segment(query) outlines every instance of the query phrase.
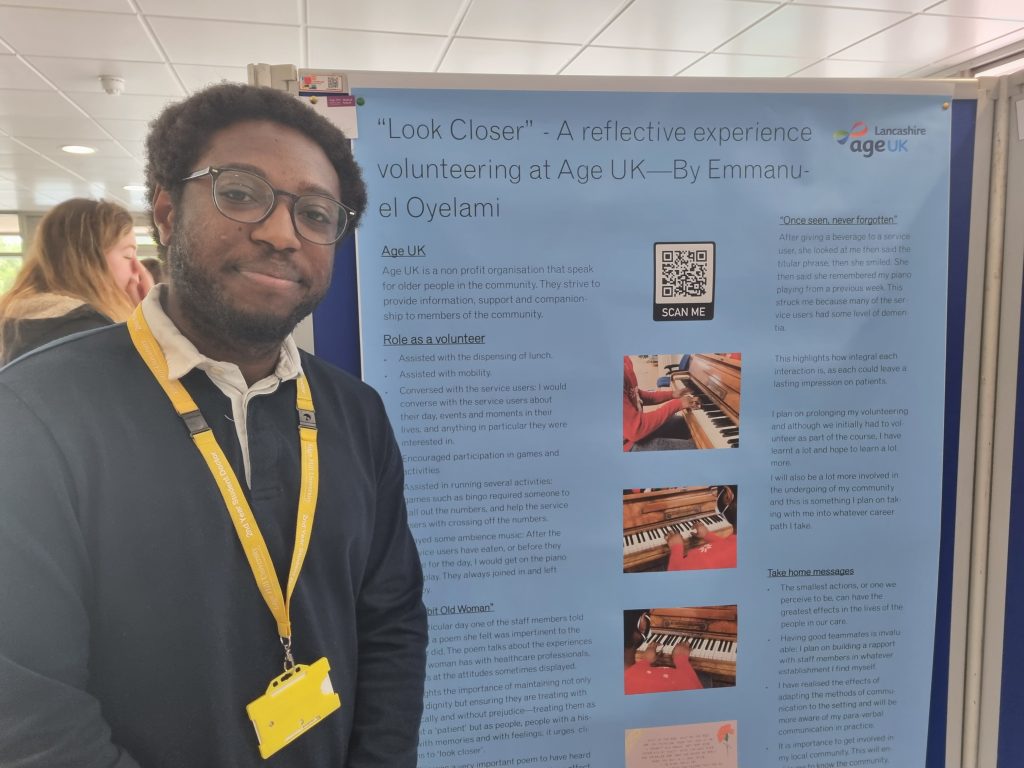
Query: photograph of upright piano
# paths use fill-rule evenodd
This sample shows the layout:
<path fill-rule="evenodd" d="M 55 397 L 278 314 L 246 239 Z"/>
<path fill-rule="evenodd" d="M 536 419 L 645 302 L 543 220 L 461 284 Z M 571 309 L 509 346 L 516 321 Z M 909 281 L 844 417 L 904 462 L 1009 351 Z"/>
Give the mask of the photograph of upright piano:
<path fill-rule="evenodd" d="M 711 543 L 737 534 L 737 489 L 735 485 L 714 486 L 684 486 L 663 488 L 629 489 L 623 491 L 623 569 L 625 573 L 636 573 L 667 570 L 670 553 L 667 538 L 676 532 L 687 541 L 687 549 L 694 539 L 698 528 L 703 526 Z"/>
<path fill-rule="evenodd" d="M 685 411 L 684 416 L 697 448 L 739 448 L 740 385 L 741 381 L 741 355 L 737 353 L 709 353 L 701 354 L 683 355 L 679 365 L 670 368 L 667 374 L 674 396 L 693 395 L 701 402 L 701 408 Z"/>
<path fill-rule="evenodd" d="M 736 685 L 736 673 L 738 625 L 737 605 L 710 606 L 649 609 L 641 615 L 637 628 L 642 641 L 635 649 L 636 659 L 640 659 L 649 646 L 654 646 L 658 657 L 671 657 L 674 646 L 683 642 L 690 644 L 690 664 L 706 683 L 705 687 L 728 687 Z"/>

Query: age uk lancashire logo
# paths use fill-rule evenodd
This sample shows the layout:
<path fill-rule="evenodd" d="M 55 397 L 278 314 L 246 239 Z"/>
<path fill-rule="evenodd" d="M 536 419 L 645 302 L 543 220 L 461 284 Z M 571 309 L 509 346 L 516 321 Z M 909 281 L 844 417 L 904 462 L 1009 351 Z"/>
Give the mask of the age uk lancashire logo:
<path fill-rule="evenodd" d="M 884 153 L 909 153 L 911 137 L 919 137 L 927 135 L 927 129 L 917 125 L 874 126 L 873 131 L 865 121 L 855 121 L 849 131 L 839 129 L 833 133 L 833 137 L 840 146 L 845 146 L 852 152 L 866 159 Z"/>
<path fill-rule="evenodd" d="M 838 130 L 833 133 L 833 136 L 840 145 L 845 145 L 850 138 L 858 139 L 864 136 L 868 133 L 868 127 L 866 123 L 862 121 L 858 121 L 853 124 L 850 131 Z"/>

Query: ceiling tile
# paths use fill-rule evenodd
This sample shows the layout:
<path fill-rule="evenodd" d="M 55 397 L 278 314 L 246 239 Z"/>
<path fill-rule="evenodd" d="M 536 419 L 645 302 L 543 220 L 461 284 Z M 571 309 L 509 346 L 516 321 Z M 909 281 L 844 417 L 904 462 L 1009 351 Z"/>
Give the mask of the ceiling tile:
<path fill-rule="evenodd" d="M 412 35 L 320 29 L 309 29 L 309 51 L 310 68 L 345 69 L 387 71 L 432 71 L 443 49 L 445 38 L 438 36 Z"/>
<path fill-rule="evenodd" d="M 773 11 L 777 6 L 773 3 L 745 2 L 741 0 L 719 0 L 715 3 L 704 0 L 637 0 L 593 42 L 600 45 L 700 51 L 711 51 L 751 24 Z"/>
<path fill-rule="evenodd" d="M 97 122 L 115 138 L 120 141 L 144 141 L 149 132 L 149 120 L 99 119 Z"/>
<path fill-rule="evenodd" d="M 145 183 L 141 174 L 136 176 L 128 175 L 110 175 L 99 178 L 96 182 L 104 191 L 99 194 L 107 198 L 116 197 L 120 203 L 131 210 L 139 211 L 146 209 L 145 202 L 145 192 L 125 190 L 125 186 L 131 184 L 140 184 Z"/>
<path fill-rule="evenodd" d="M 58 202 L 74 197 L 105 198 L 120 202 L 116 196 L 111 194 L 105 194 L 104 185 L 94 185 L 80 180 L 69 174 L 63 177 L 57 176 L 46 179 L 31 181 L 31 195 L 35 204 L 31 208 L 48 208 Z"/>
<path fill-rule="evenodd" d="M 427 34 L 447 36 L 454 25 L 462 0 L 387 0 L 375 0 L 371 3 L 358 0 L 308 0 L 307 24 L 311 27 L 328 27 L 340 29 Z"/>
<path fill-rule="evenodd" d="M 814 5 L 861 9 L 865 10 L 896 11 L 911 13 L 919 12 L 936 2 L 936 0 L 797 0 L 796 5 Z"/>
<path fill-rule="evenodd" d="M 910 18 L 905 22 L 870 39 L 842 51 L 842 58 L 883 61 L 892 59 L 917 61 L 923 64 L 941 59 L 953 53 L 979 45 L 993 38 L 1011 33 L 1021 28 L 1021 23 L 1015 22 L 921 15 Z"/>
<path fill-rule="evenodd" d="M 149 96 L 124 94 L 120 96 L 113 96 L 102 93 L 88 94 L 87 93 L 70 94 L 71 98 L 91 116 L 98 119 L 102 118 L 130 120 L 152 120 L 170 103 L 180 100 L 181 96 Z"/>
<path fill-rule="evenodd" d="M 208 66 L 198 65 L 175 64 L 174 69 L 191 93 L 210 85 L 222 82 L 229 82 L 248 83 L 247 67 Z"/>
<path fill-rule="evenodd" d="M 121 171 L 101 169 L 93 170 L 76 169 L 75 173 L 86 178 L 88 184 L 98 188 L 92 194 L 97 197 L 114 198 L 123 198 L 132 194 L 122 188 L 127 184 L 138 179 L 141 171 L 136 172 L 131 170 Z M 78 180 L 76 176 L 71 177 Z"/>
<path fill-rule="evenodd" d="M 109 139 L 97 140 L 90 140 L 87 145 L 97 149 L 96 155 L 71 155 L 60 150 L 61 146 L 71 141 L 63 141 L 46 138 L 19 138 L 20 141 L 39 152 L 53 159 L 59 164 L 70 168 L 79 165 L 101 164 L 120 159 L 131 160 L 130 155 L 116 142 Z"/>
<path fill-rule="evenodd" d="M 46 84 L 28 67 L 23 64 L 15 55 L 0 55 L 0 89 L 28 89 L 47 88 Z"/>
<path fill-rule="evenodd" d="M 46 85 L 40 90 L 18 90 L 8 89 L 0 90 L 0 116 L 17 116 L 21 115 L 39 118 L 62 118 L 74 116 L 79 114 L 70 103 L 58 93 Z"/>
<path fill-rule="evenodd" d="M 94 121 L 77 113 L 72 116 L 56 120 L 52 118 L 29 115 L 0 116 L 0 130 L 17 138 L 27 137 L 52 139 L 55 146 L 72 143 L 89 143 L 95 140 L 101 140 L 109 138 Z"/>
<path fill-rule="evenodd" d="M 233 22 L 157 17 L 150 17 L 150 25 L 173 64 L 201 64 L 242 67 L 258 61 L 273 63 L 299 63 L 299 28 L 293 27 Z"/>
<path fill-rule="evenodd" d="M 46 185 L 57 185 L 62 183 L 81 182 L 73 175 L 64 169 L 51 165 L 46 168 L 41 168 L 29 178 L 25 179 L 20 177 L 15 182 L 29 188 L 34 182 Z"/>
<path fill-rule="evenodd" d="M 45 0 L 45 4 L 49 8 L 72 10 L 122 13 L 131 13 L 133 9 L 129 0 Z M 33 0 L 0 0 L 0 6 L 23 6 L 30 4 Z M 36 2 L 40 5 L 44 3 Z"/>
<path fill-rule="evenodd" d="M 1024 21 L 1024 3 L 1019 0 L 945 0 L 927 11 L 929 15 L 948 15 Z"/>
<path fill-rule="evenodd" d="M 283 2 L 277 0 L 190 0 L 137 0 L 142 11 L 150 17 L 165 16 L 204 19 L 216 19 L 230 21 L 243 19 L 248 22 L 255 22 L 271 24 L 296 25 L 300 23 L 297 2 Z"/>
<path fill-rule="evenodd" d="M 28 58 L 29 62 L 58 87 L 67 93 L 104 93 L 99 80 L 100 75 L 110 75 L 125 78 L 125 95 L 184 95 L 166 64 L 151 62 L 132 62 L 107 59 L 87 59 L 32 56 Z"/>
<path fill-rule="evenodd" d="M 145 141 L 135 141 L 121 140 L 120 143 L 133 157 L 139 160 L 144 160 L 146 156 L 145 145 Z"/>
<path fill-rule="evenodd" d="M 568 75 L 637 76 L 672 76 L 701 56 L 701 53 L 642 49 L 614 48 L 589 46 L 561 72 Z"/>
<path fill-rule="evenodd" d="M 774 14 L 722 47 L 719 52 L 753 54 L 784 54 L 798 57 L 823 58 L 908 17 L 903 14 L 824 7 L 804 6 L 785 6 Z"/>
<path fill-rule="evenodd" d="M 48 171 L 55 168 L 54 164 L 48 158 L 26 150 L 22 147 L 18 147 L 20 154 L 0 154 L 0 175 L 9 175 L 16 174 L 20 177 L 29 174 L 33 175 L 39 171 Z"/>
<path fill-rule="evenodd" d="M 96 58 L 99 51 L 113 60 L 161 61 L 160 54 L 150 42 L 135 16 L 126 14 L 95 13 L 61 10 L 2 6 L 0 10 L 0 28 L 3 38 L 19 53 L 26 55 L 61 56 Z"/>
<path fill-rule="evenodd" d="M 439 70 L 443 72 L 462 72 L 524 74 L 556 74 L 577 50 L 578 46 L 566 45 L 457 38 L 452 44 Z"/>
<path fill-rule="evenodd" d="M 815 60 L 795 58 L 712 53 L 708 55 L 683 71 L 681 76 L 688 77 L 787 77 L 811 63 Z"/>
<path fill-rule="evenodd" d="M 137 179 L 143 177 L 144 172 L 142 164 L 132 159 L 111 159 L 101 160 L 94 157 L 82 159 L 82 162 L 62 163 L 65 168 L 89 179 L 100 179 L 117 180 L 126 179 L 118 184 L 118 189 L 126 183 L 128 179 Z"/>
<path fill-rule="evenodd" d="M 826 59 L 798 72 L 794 77 L 805 78 L 874 78 L 897 77 L 914 68 L 914 62 L 879 62 Z"/>
<path fill-rule="evenodd" d="M 474 0 L 458 32 L 460 37 L 474 37 L 582 44 L 589 40 L 611 16 L 615 9 L 621 5 L 620 0 L 590 0 L 584 3 L 577 0 L 519 0 L 513 4 L 506 0 Z"/>

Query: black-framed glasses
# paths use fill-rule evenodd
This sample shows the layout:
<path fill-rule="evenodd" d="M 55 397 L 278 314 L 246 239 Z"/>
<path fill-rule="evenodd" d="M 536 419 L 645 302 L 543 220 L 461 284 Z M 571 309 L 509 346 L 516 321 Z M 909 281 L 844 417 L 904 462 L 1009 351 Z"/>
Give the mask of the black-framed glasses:
<path fill-rule="evenodd" d="M 338 242 L 346 232 L 350 218 L 358 213 L 339 201 L 321 194 L 296 194 L 275 188 L 264 178 L 254 173 L 230 168 L 207 167 L 196 171 L 180 180 L 186 182 L 209 175 L 212 179 L 211 188 L 214 204 L 220 213 L 231 220 L 243 223 L 258 223 L 269 217 L 275 208 L 279 197 L 283 196 L 292 200 L 291 215 L 296 234 L 313 244 L 328 245 Z"/>

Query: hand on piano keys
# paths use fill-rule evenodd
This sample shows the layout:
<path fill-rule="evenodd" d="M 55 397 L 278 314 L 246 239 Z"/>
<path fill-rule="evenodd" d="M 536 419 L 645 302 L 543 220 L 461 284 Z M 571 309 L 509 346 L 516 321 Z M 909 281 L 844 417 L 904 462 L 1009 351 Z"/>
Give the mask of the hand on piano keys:
<path fill-rule="evenodd" d="M 709 528 L 702 520 L 698 520 L 693 526 L 692 530 L 689 536 L 691 543 L 703 540 L 705 541 L 709 538 L 710 534 Z M 670 548 L 677 544 L 684 547 L 684 558 L 686 554 L 685 549 L 686 539 L 682 534 L 677 531 L 673 531 L 665 537 L 665 544 Z M 717 520 L 721 515 L 714 515 Z M 725 526 L 718 525 L 719 528 L 724 528 Z M 732 530 L 730 525 L 729 530 Z"/>
<path fill-rule="evenodd" d="M 653 648 L 656 656 L 671 656 L 676 646 L 685 642 L 688 659 L 692 658 L 698 664 L 704 661 L 720 661 L 735 664 L 737 656 L 737 641 L 704 636 L 687 636 L 673 632 L 655 631 L 637 649 L 642 657 L 646 657 Z"/>
<path fill-rule="evenodd" d="M 710 512 L 702 517 L 681 519 L 660 526 L 623 534 L 624 555 L 636 555 L 653 550 L 659 550 L 665 544 L 671 547 L 670 539 L 675 532 L 682 540 L 691 535 L 700 526 L 704 532 L 700 536 L 705 539 L 710 531 L 726 535 L 732 532 L 732 526 L 722 513 Z"/>
<path fill-rule="evenodd" d="M 670 658 L 673 665 L 682 667 L 684 661 L 688 664 L 691 653 L 691 644 L 686 638 L 682 638 L 673 644 L 669 643 L 657 645 L 653 643 L 648 644 L 642 653 L 643 660 L 653 663 L 658 662 L 664 665 Z M 660 653 L 663 657 L 659 660 Z"/>
<path fill-rule="evenodd" d="M 692 394 L 684 393 L 678 397 L 681 407 L 680 409 L 684 411 L 689 410 L 696 410 L 701 408 L 702 404 L 699 398 Z"/>
<path fill-rule="evenodd" d="M 671 657 L 674 664 L 678 667 L 682 667 L 684 661 L 688 663 L 691 652 L 691 644 L 684 639 L 673 647 L 671 653 Z"/>

